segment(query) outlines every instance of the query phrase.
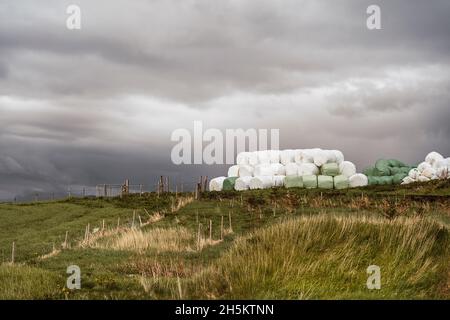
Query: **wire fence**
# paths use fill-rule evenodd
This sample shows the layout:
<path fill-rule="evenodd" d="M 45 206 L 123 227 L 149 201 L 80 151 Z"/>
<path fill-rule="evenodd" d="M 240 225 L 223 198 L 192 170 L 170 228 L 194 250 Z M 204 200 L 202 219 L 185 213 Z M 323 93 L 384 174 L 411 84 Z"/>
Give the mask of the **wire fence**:
<path fill-rule="evenodd" d="M 127 179 L 124 184 L 99 184 L 95 186 L 69 186 L 66 191 L 59 191 L 51 192 L 37 191 L 21 197 L 15 197 L 9 201 L 2 201 L 5 202 L 12 202 L 17 203 L 59 200 L 67 198 L 102 197 L 120 197 L 126 194 L 143 194 L 152 192 L 159 193 L 163 193 L 167 192 L 172 193 L 195 192 L 199 186 L 199 182 L 184 182 L 172 181 L 167 177 L 162 176 L 153 184 L 130 184 Z M 201 184 L 203 187 L 203 192 L 207 187 L 207 177 L 200 177 Z"/>

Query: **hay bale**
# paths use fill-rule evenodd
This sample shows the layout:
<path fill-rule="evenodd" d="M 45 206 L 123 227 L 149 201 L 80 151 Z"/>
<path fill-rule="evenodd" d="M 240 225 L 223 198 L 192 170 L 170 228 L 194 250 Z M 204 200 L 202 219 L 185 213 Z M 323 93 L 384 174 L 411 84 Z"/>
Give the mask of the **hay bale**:
<path fill-rule="evenodd" d="M 393 184 L 393 177 L 391 176 L 383 176 L 378 178 L 378 184 L 383 185 L 388 185 Z"/>
<path fill-rule="evenodd" d="M 271 188 L 273 185 L 273 180 L 272 176 L 257 176 L 250 179 L 250 189 L 264 189 Z"/>
<path fill-rule="evenodd" d="M 282 176 L 286 175 L 286 171 L 285 166 L 279 163 L 272 163 L 271 166 L 272 171 L 275 176 L 280 175 L 278 176 Z"/>
<path fill-rule="evenodd" d="M 212 191 L 222 191 L 223 187 L 223 183 L 226 178 L 227 177 L 222 176 L 221 177 L 217 177 L 210 180 L 209 186 L 209 190 Z"/>
<path fill-rule="evenodd" d="M 300 176 L 286 176 L 284 180 L 284 184 L 286 188 L 295 188 L 295 187 L 299 188 L 303 188 L 303 178 Z"/>
<path fill-rule="evenodd" d="M 368 178 L 367 176 L 363 174 L 357 173 L 349 178 L 349 187 L 353 188 L 356 187 L 360 187 L 367 186 L 368 184 Z"/>
<path fill-rule="evenodd" d="M 396 174 L 392 177 L 393 184 L 400 184 L 402 183 L 404 178 L 408 176 L 407 174 L 401 172 Z"/>
<path fill-rule="evenodd" d="M 325 176 L 335 176 L 339 175 L 339 165 L 336 163 L 325 163 L 321 168 L 321 174 Z"/>
<path fill-rule="evenodd" d="M 286 165 L 289 163 L 291 163 L 295 162 L 294 158 L 295 152 L 294 150 L 288 149 L 289 150 L 284 150 L 280 152 L 280 160 L 281 164 Z"/>
<path fill-rule="evenodd" d="M 256 166 L 253 173 L 254 176 L 273 176 L 274 174 L 271 164 L 260 164 Z"/>
<path fill-rule="evenodd" d="M 228 171 L 227 176 L 230 177 L 239 177 L 239 170 L 240 166 L 238 165 L 234 165 L 232 166 L 228 169 Z"/>
<path fill-rule="evenodd" d="M 234 187 L 235 190 L 239 191 L 248 190 L 250 185 L 250 180 L 253 178 L 250 176 L 244 176 L 246 177 L 241 177 L 237 179 L 236 179 Z"/>
<path fill-rule="evenodd" d="M 277 175 L 272 177 L 273 185 L 275 187 L 280 187 L 284 186 L 285 177 L 287 176 L 281 175 Z"/>
<path fill-rule="evenodd" d="M 241 165 L 240 164 L 238 173 L 239 177 L 249 177 L 253 176 L 254 171 L 254 167 L 249 165 Z"/>
<path fill-rule="evenodd" d="M 311 163 L 303 163 L 298 166 L 298 174 L 299 176 L 312 175 L 318 175 L 320 170 L 319 169 L 315 164 Z"/>
<path fill-rule="evenodd" d="M 380 176 L 390 176 L 391 174 L 389 163 L 389 161 L 384 159 L 378 159 L 375 164 L 375 168 L 380 172 Z"/>
<path fill-rule="evenodd" d="M 239 177 L 227 177 L 223 182 L 223 190 L 225 191 L 229 191 L 234 190 L 235 182 L 238 178 Z"/>
<path fill-rule="evenodd" d="M 298 176 L 299 170 L 299 166 L 295 163 L 287 163 L 285 166 L 285 175 L 288 176 Z"/>
<path fill-rule="evenodd" d="M 368 176 L 368 185 L 379 185 L 379 178 L 381 177 L 375 176 Z"/>
<path fill-rule="evenodd" d="M 345 189 L 349 188 L 350 184 L 349 178 L 347 176 L 343 175 L 339 175 L 334 177 L 334 188 L 337 189 Z M 355 176 L 354 174 L 353 176 Z"/>
<path fill-rule="evenodd" d="M 356 167 L 352 162 L 348 161 L 343 161 L 340 166 L 340 174 L 345 176 L 348 178 L 355 174 L 356 174 Z"/>
<path fill-rule="evenodd" d="M 318 184 L 317 176 L 315 175 L 306 175 L 302 177 L 303 179 L 303 185 L 304 187 L 309 189 L 313 188 L 317 188 Z"/>
<path fill-rule="evenodd" d="M 318 188 L 323 189 L 333 189 L 334 185 L 333 181 L 333 177 L 331 176 L 330 176 L 321 175 L 317 176 L 317 184 Z"/>

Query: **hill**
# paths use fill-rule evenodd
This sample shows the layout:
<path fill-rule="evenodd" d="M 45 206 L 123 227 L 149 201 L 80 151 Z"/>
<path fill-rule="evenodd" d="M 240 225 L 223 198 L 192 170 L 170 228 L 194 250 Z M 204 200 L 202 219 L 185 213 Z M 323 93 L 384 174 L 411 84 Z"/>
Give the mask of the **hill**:
<path fill-rule="evenodd" d="M 0 299 L 174 299 L 209 298 L 244 299 L 269 298 L 280 299 L 449 299 L 449 272 L 450 181 L 434 181 L 404 186 L 378 186 L 337 191 L 333 190 L 277 189 L 242 192 L 207 192 L 197 201 L 189 194 L 157 194 L 131 195 L 120 198 L 71 198 L 60 201 L 23 204 L 0 204 L 0 251 L 2 264 L 0 268 Z M 78 265 L 81 270 L 81 290 L 67 290 L 66 285 L 68 265 Z M 374 264 L 381 268 L 381 290 L 367 290 L 367 267 Z M 13 243 L 15 250 L 13 265 L 11 254 Z"/>

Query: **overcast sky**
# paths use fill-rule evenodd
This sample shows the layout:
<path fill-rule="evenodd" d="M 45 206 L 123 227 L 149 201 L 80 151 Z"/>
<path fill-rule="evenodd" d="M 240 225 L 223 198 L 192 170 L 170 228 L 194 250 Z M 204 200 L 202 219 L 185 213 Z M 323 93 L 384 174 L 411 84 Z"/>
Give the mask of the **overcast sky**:
<path fill-rule="evenodd" d="M 360 171 L 380 157 L 397 158 L 410 163 L 417 163 L 434 150 L 450 157 L 450 0 L 360 1 L 274 0 L 194 1 L 122 1 L 0 0 L 0 199 L 20 198 L 35 192 L 46 194 L 104 183 L 120 183 L 127 177 L 133 183 L 154 184 L 157 175 L 171 175 L 175 180 L 193 183 L 193 177 L 203 174 L 211 176 L 226 174 L 226 166 L 171 165 L 170 153 L 174 143 L 169 140 L 172 130 L 179 128 L 193 129 L 193 120 L 202 120 L 205 128 L 280 128 L 280 148 L 301 148 L 318 147 L 342 150 L 348 160 L 355 162 Z M 82 30 L 68 30 L 66 8 L 71 3 L 81 7 Z M 381 30 L 368 30 L 366 9 L 371 3 L 381 6 Z"/>

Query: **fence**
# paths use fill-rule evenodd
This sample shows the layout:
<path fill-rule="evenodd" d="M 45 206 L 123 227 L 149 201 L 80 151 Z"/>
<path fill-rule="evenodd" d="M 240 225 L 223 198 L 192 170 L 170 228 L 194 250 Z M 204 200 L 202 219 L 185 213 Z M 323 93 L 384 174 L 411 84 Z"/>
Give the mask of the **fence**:
<path fill-rule="evenodd" d="M 149 192 L 161 193 L 170 192 L 178 193 L 189 192 L 194 192 L 197 199 L 201 192 L 207 190 L 207 186 L 208 178 L 204 176 L 200 177 L 199 182 L 185 183 L 176 181 L 171 183 L 170 177 L 160 176 L 155 184 L 130 184 L 127 179 L 124 184 L 99 184 L 95 186 L 71 186 L 67 188 L 67 192 L 42 192 L 42 191 L 27 195 L 22 198 L 15 197 L 13 201 L 14 203 L 18 202 L 45 201 L 76 197 L 118 197 L 127 194 L 143 194 Z"/>

